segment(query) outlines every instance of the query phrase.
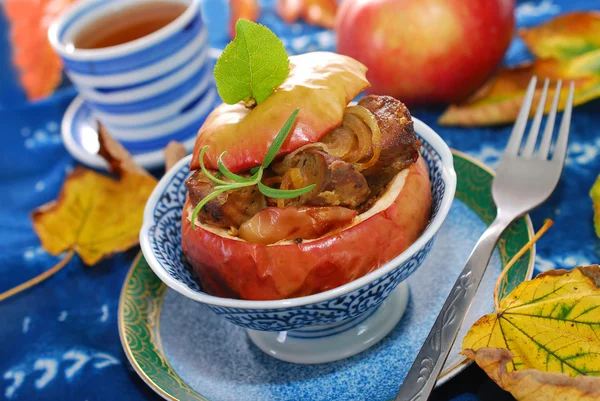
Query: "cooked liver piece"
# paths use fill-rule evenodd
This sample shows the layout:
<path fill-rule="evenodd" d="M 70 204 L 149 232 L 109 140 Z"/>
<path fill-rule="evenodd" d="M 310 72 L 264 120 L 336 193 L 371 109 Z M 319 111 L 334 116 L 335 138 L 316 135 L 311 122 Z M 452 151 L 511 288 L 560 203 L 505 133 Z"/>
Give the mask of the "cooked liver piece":
<path fill-rule="evenodd" d="M 291 168 L 298 168 L 302 174 L 303 186 L 315 184 L 316 188 L 307 194 L 288 203 L 297 206 L 303 205 L 322 206 L 342 206 L 352 208 L 356 208 L 366 200 L 370 192 L 366 179 L 352 164 L 345 162 L 339 158 L 330 155 L 320 148 L 307 148 L 294 156 L 288 163 Z"/>
<path fill-rule="evenodd" d="M 361 172 L 367 179 L 373 193 L 377 193 L 399 172 L 413 163 L 417 160 L 420 144 L 414 132 L 412 119 L 408 109 L 401 101 L 389 96 L 368 95 L 359 100 L 358 105 L 366 108 L 376 117 L 381 133 L 381 153 L 376 165 Z"/>
<path fill-rule="evenodd" d="M 221 194 L 207 203 L 198 214 L 198 217 L 202 223 L 208 223 L 214 226 L 225 228 L 233 227 L 237 228 L 243 223 L 248 220 L 266 206 L 266 201 L 264 195 L 262 195 L 256 186 L 230 191 Z M 192 204 L 195 205 L 212 192 L 216 184 L 206 177 L 201 170 L 198 170 L 186 180 L 186 184 Z M 212 172 L 213 176 L 217 172 Z"/>

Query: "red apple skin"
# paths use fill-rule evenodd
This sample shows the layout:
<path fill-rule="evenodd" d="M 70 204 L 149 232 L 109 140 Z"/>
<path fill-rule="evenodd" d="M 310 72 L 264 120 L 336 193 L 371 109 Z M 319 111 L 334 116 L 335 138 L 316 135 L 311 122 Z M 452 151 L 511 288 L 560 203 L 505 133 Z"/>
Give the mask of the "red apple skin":
<path fill-rule="evenodd" d="M 369 68 L 367 78 L 371 84 L 370 93 L 384 94 L 396 97 L 411 106 L 452 103 L 465 99 L 485 82 L 500 63 L 512 39 L 515 26 L 514 16 L 515 0 L 343 0 L 336 17 L 336 29 L 339 52 L 357 59 Z"/>
<path fill-rule="evenodd" d="M 365 275 L 398 255 L 411 245 L 421 234 L 429 221 L 431 209 L 431 186 L 425 161 L 420 157 L 410 168 L 403 187 L 390 206 L 353 226 L 341 231 L 310 242 L 263 245 L 225 237 L 200 227 L 193 230 L 188 219 L 189 198 L 185 202 L 182 220 L 182 246 L 187 259 L 207 293 L 218 296 L 251 300 L 270 300 L 296 297 L 314 294 L 335 288 Z"/>

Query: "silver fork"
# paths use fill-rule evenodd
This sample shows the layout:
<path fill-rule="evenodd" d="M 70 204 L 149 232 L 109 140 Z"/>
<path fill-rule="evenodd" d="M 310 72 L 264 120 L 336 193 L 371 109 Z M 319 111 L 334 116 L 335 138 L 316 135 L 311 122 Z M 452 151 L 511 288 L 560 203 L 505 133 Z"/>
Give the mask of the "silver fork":
<path fill-rule="evenodd" d="M 492 186 L 492 195 L 497 207 L 497 215 L 495 219 L 476 244 L 463 270 L 460 274 L 395 399 L 397 401 L 426 401 L 432 391 L 461 325 L 469 309 L 484 274 L 497 241 L 502 233 L 512 221 L 538 206 L 552 194 L 560 178 L 566 157 L 573 99 L 574 86 L 572 82 L 552 157 L 549 157 L 562 82 L 558 81 L 551 109 L 538 150 L 535 150 L 547 96 L 549 80 L 545 79 L 544 88 L 526 142 L 521 151 L 521 146 L 534 96 L 537 79 L 533 77 L 529 84 L 525 98 L 514 126 L 507 146 L 501 159 Z"/>

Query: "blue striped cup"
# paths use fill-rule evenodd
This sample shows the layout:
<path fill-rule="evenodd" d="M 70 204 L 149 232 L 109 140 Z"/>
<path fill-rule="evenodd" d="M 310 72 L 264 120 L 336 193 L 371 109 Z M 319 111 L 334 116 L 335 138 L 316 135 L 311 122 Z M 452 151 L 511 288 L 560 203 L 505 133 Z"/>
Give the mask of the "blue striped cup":
<path fill-rule="evenodd" d="M 94 112 L 94 117 L 106 127 L 130 152 L 135 153 L 163 148 L 171 139 L 186 143 L 188 148 L 192 146 L 197 131 L 217 100 L 208 53 L 207 29 L 202 19 L 199 0 L 85 0 L 77 3 L 54 21 L 49 30 L 49 39 L 52 46 L 62 59 L 68 76 L 78 90 L 81 96 Z M 141 38 L 115 46 L 96 49 L 78 49 L 73 46 L 73 40 L 85 27 L 124 8 L 153 1 L 182 3 L 188 6 L 181 15 L 163 28 Z"/>

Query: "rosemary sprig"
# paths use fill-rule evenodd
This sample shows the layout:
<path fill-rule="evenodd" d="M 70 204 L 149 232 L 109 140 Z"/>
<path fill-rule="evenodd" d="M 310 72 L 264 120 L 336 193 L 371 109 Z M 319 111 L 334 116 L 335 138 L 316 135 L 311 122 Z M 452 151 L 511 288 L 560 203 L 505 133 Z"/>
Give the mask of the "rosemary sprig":
<path fill-rule="evenodd" d="M 192 223 L 192 229 L 196 229 L 195 221 L 200 210 L 211 200 L 223 193 L 229 191 L 233 191 L 257 185 L 260 192 L 266 196 L 272 198 L 289 199 L 304 195 L 314 189 L 315 184 L 310 185 L 303 188 L 291 190 L 284 190 L 272 188 L 265 185 L 261 182 L 264 170 L 271 164 L 291 131 L 300 109 L 296 109 L 290 116 L 275 138 L 273 142 L 269 148 L 261 165 L 250 169 L 252 177 L 243 177 L 230 171 L 223 162 L 223 158 L 228 152 L 224 152 L 218 157 L 217 165 L 219 172 L 219 177 L 214 176 L 204 165 L 204 156 L 209 146 L 205 146 L 201 151 L 199 157 L 200 166 L 202 171 L 209 179 L 217 184 L 212 192 L 201 200 L 194 209 L 191 217 Z M 224 181 L 223 177 L 231 181 Z"/>
<path fill-rule="evenodd" d="M 261 166 L 264 169 L 268 168 L 276 156 L 287 137 L 293 126 L 299 112 L 299 108 L 296 108 L 287 120 L 276 136 L 273 142 L 268 150 L 266 155 Z"/>
<path fill-rule="evenodd" d="M 228 182 L 221 180 L 218 178 L 212 175 L 206 168 L 203 161 L 204 160 L 204 156 L 209 146 L 205 146 L 201 151 L 199 158 L 200 166 L 203 173 L 212 181 L 218 184 L 228 185 Z"/>

